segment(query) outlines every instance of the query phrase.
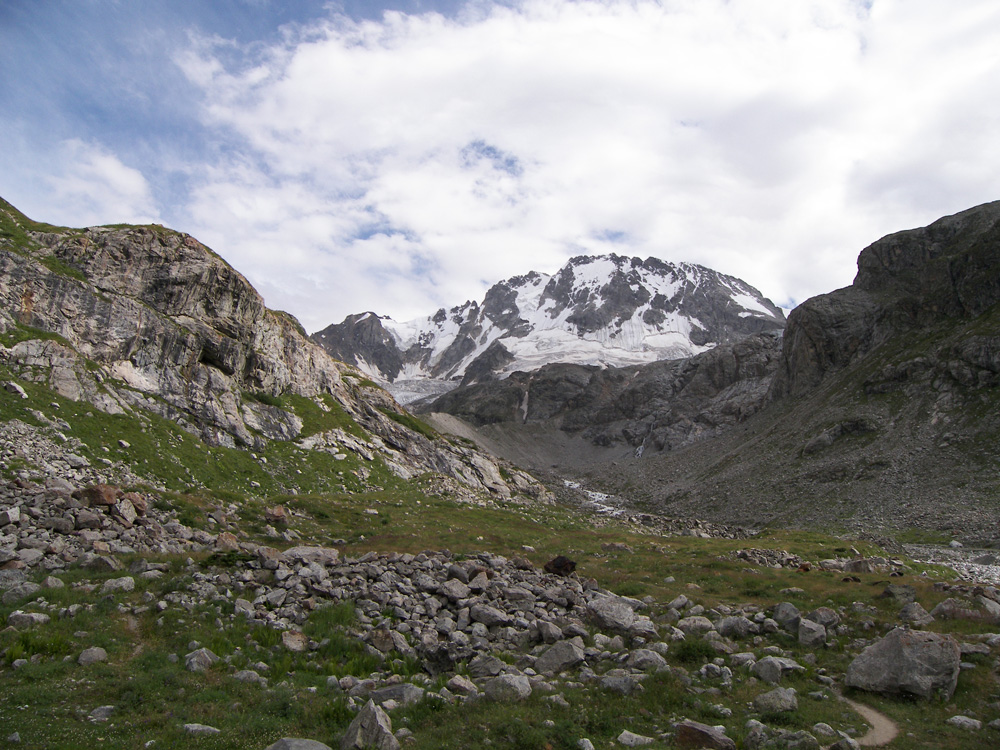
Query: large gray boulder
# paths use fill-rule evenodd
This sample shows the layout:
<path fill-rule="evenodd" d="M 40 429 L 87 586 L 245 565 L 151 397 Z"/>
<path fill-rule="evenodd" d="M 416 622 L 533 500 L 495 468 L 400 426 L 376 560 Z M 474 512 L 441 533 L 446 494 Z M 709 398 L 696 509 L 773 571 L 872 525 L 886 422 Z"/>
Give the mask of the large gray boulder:
<path fill-rule="evenodd" d="M 391 721 L 385 711 L 369 700 L 350 724 L 341 742 L 340 750 L 399 750 L 400 746 L 392 731 Z"/>
<path fill-rule="evenodd" d="M 567 639 L 554 644 L 537 658 L 533 668 L 538 672 L 544 674 L 555 674 L 571 668 L 584 661 L 585 655 L 583 650 L 577 644 Z"/>
<path fill-rule="evenodd" d="M 491 700 L 505 702 L 524 700 L 531 696 L 532 688 L 527 676 L 522 675 L 504 674 L 486 682 L 484 690 L 486 697 Z"/>
<path fill-rule="evenodd" d="M 587 611 L 590 618 L 602 629 L 625 632 L 633 624 L 636 618 L 635 612 L 629 604 L 619 597 L 610 596 L 596 598 L 587 604 Z"/>
<path fill-rule="evenodd" d="M 798 707 L 796 692 L 793 688 L 780 688 L 780 687 L 758 696 L 753 700 L 753 709 L 763 714 L 770 714 L 796 711 Z"/>
<path fill-rule="evenodd" d="M 293 738 L 282 738 L 265 749 L 268 750 L 332 750 L 329 746 L 321 742 L 309 739 Z"/>
<path fill-rule="evenodd" d="M 960 669 L 961 655 L 959 644 L 950 636 L 896 628 L 883 638 L 865 649 L 848 667 L 845 685 L 867 691 L 895 695 L 911 695 L 928 699 L 938 694 L 949 700 L 954 693 Z"/>
<path fill-rule="evenodd" d="M 767 656 L 754 664 L 751 668 L 752 673 L 758 678 L 770 684 L 778 684 L 785 675 L 795 671 L 804 671 L 804 667 L 793 660 L 789 658 L 781 657 Z"/>
<path fill-rule="evenodd" d="M 686 750 L 736 750 L 736 743 L 723 732 L 714 727 L 691 720 L 685 719 L 674 726 L 675 733 L 674 744 L 679 748 Z"/>

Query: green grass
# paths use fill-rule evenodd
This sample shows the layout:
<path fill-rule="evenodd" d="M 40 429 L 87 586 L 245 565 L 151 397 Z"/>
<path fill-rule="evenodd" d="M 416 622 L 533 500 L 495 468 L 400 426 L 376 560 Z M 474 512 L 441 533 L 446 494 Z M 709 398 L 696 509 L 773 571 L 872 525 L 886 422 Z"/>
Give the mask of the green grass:
<path fill-rule="evenodd" d="M 438 433 L 431 427 L 421 420 L 408 413 L 402 413 L 386 408 L 379 407 L 379 411 L 394 421 L 423 436 L 430 440 L 434 440 L 439 437 Z"/>
<path fill-rule="evenodd" d="M 351 602 L 332 603 L 312 611 L 301 629 L 321 647 L 299 655 L 282 649 L 280 632 L 235 616 L 231 597 L 187 608 L 172 604 L 162 613 L 142 607 L 183 591 L 197 572 L 240 572 L 248 557 L 242 553 L 201 554 L 188 567 L 184 556 L 164 558 L 173 574 L 155 581 L 138 581 L 137 591 L 103 599 L 73 586 L 121 575 L 74 569 L 61 574 L 67 585 L 0 608 L 0 622 L 15 609 L 85 605 L 75 618 L 54 618 L 48 626 L 26 633 L 0 630 L 0 664 L 6 699 L 0 705 L 0 723 L 20 731 L 25 747 L 76 747 L 81 740 L 121 749 L 152 739 L 165 746 L 194 742 L 182 735 L 182 723 L 200 722 L 222 729 L 221 736 L 196 740 L 203 747 L 264 747 L 283 735 L 311 737 L 335 746 L 353 714 L 326 686 L 327 676 L 365 676 L 382 667 L 355 636 L 356 614 Z M 708 608 L 719 602 L 771 604 L 787 598 L 804 611 L 822 605 L 846 607 L 845 622 L 873 618 L 876 634 L 894 622 L 896 607 L 878 597 L 886 581 L 876 574 L 861 576 L 861 584 L 845 584 L 837 574 L 799 574 L 792 570 L 757 569 L 751 574 L 732 554 L 742 546 L 771 547 L 814 558 L 833 556 L 857 543 L 813 533 L 773 532 L 751 541 L 657 536 L 626 526 L 592 527 L 589 519 L 561 506 L 493 508 L 459 504 L 447 497 L 430 495 L 418 485 L 392 491 L 283 497 L 301 543 L 324 544 L 337 537 L 345 538 L 344 554 L 450 548 L 457 558 L 485 549 L 512 557 L 527 543 L 536 548 L 528 555 L 537 566 L 561 552 L 578 560 L 580 576 L 621 592 L 634 580 L 655 599 L 648 612 L 657 621 L 668 601 L 681 592 Z M 489 745 L 495 748 L 564 748 L 587 736 L 599 747 L 609 747 L 623 729 L 655 737 L 683 717 L 726 726 L 729 736 L 742 741 L 749 703 L 769 686 L 740 682 L 711 696 L 687 691 L 678 673 L 666 672 L 646 677 L 643 691 L 622 697 L 592 686 L 559 689 L 571 706 L 553 705 L 539 692 L 523 704 L 448 705 L 432 698 L 392 712 L 393 725 L 414 731 L 414 748 L 458 748 Z M 963 736 L 942 723 L 945 717 L 964 711 L 987 713 L 984 703 L 997 699 L 989 658 L 980 660 L 976 670 L 962 673 L 956 698 L 948 705 L 862 698 L 907 725 L 920 741 L 899 740 L 901 748 L 916 748 L 931 737 L 937 746 L 958 750 Z M 783 683 L 799 690 L 799 711 L 768 718 L 769 723 L 795 732 L 819 722 L 864 730 L 861 720 L 836 700 L 811 700 L 818 668 L 840 674 L 850 661 L 849 638 L 835 638 L 806 672 Z M 669 646 L 669 664 L 693 672 L 718 655 L 705 640 L 693 637 Z M 195 525 L 204 526 L 212 498 L 177 492 L 161 499 Z M 182 661 L 194 641 L 228 660 L 199 676 L 185 671 Z M 264 500 L 233 497 L 241 509 L 236 523 L 257 538 L 253 519 L 264 509 Z M 265 661 L 268 688 L 235 682 L 230 673 Z M 913 575 L 903 581 L 917 588 L 917 599 L 929 610 L 947 594 Z M 109 662 L 82 669 L 73 660 L 89 645 L 102 645 L 109 653 Z M 112 722 L 92 725 L 85 713 L 99 705 L 117 706 Z M 983 623 L 937 623 L 941 630 L 969 634 L 989 628 Z M 626 542 L 634 553 L 609 555 L 600 548 L 609 541 Z M 803 664 L 808 653 L 791 638 L 775 636 Z M 417 665 L 389 655 L 404 675 L 416 673 Z M 14 658 L 38 659 L 15 672 L 7 667 Z M 853 601 L 874 609 L 855 615 Z M 793 585 L 804 591 L 795 595 L 778 594 Z M 733 710 L 731 718 L 720 715 L 716 704 Z M 664 583 L 667 570 L 677 580 Z"/>

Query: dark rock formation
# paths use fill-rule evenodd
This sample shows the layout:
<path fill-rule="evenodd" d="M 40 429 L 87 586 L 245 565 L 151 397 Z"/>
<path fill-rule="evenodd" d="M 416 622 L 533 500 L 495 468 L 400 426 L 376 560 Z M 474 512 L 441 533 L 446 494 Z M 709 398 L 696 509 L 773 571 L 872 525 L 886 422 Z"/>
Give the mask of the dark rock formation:
<path fill-rule="evenodd" d="M 477 425 L 498 424 L 554 423 L 560 430 L 581 435 L 596 445 L 663 451 L 710 436 L 747 418 L 763 405 L 779 355 L 780 339 L 766 333 L 723 345 L 695 357 L 627 368 L 606 368 L 566 364 L 551 364 L 531 373 L 515 373 L 506 379 L 457 388 L 421 410 L 445 412 Z"/>
<path fill-rule="evenodd" d="M 818 385 L 827 373 L 844 368 L 880 345 L 913 331 L 926 330 L 948 319 L 969 320 L 985 313 L 1000 300 L 1000 202 L 993 202 L 941 219 L 926 227 L 892 234 L 866 247 L 858 258 L 858 273 L 851 287 L 807 300 L 790 314 L 783 347 L 783 360 L 773 384 L 773 397 L 801 394 Z M 994 376 L 998 372 L 1000 341 L 994 329 L 993 336 L 977 336 L 973 341 L 957 344 L 959 351 L 950 353 L 972 368 L 981 365 Z M 927 361 L 911 363 L 910 369 L 926 369 Z M 888 377 L 897 376 L 906 374 L 894 371 Z"/>

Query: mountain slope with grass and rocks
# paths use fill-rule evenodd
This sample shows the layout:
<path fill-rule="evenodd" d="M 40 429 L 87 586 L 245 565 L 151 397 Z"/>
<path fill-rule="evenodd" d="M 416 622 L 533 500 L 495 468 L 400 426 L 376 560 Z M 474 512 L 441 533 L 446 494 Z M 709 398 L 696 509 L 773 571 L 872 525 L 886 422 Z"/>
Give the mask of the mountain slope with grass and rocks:
<path fill-rule="evenodd" d="M 747 416 L 705 440 L 635 460 L 620 450 L 591 475 L 597 483 L 660 513 L 709 518 L 743 524 L 802 525 L 897 532 L 912 528 L 931 530 L 987 546 L 1000 542 L 997 518 L 1000 507 L 1000 227 L 1000 203 L 991 203 L 942 219 L 925 228 L 892 234 L 867 247 L 860 255 L 854 285 L 804 302 L 791 313 L 767 391 L 758 391 Z M 708 425 L 713 423 L 709 397 L 705 407 Z"/>
<path fill-rule="evenodd" d="M 266 308 L 261 297 L 241 275 L 194 238 L 159 226 L 67 229 L 33 223 L 6 203 L 0 205 L 0 358 L 7 384 L 5 411 L 34 426 L 65 423 L 47 403 L 32 411 L 17 407 L 29 383 L 45 385 L 81 412 L 98 412 L 102 434 L 82 438 L 84 458 L 128 459 L 145 450 L 144 463 L 160 464 L 163 439 L 153 421 L 201 457 L 228 455 L 235 464 L 255 466 L 224 477 L 231 488 L 251 491 L 265 482 L 293 493 L 310 485 L 296 480 L 305 467 L 288 468 L 296 461 L 309 465 L 326 461 L 330 476 L 348 476 L 347 484 L 379 473 L 404 481 L 429 472 L 441 474 L 467 492 L 505 498 L 543 496 L 545 490 L 524 473 L 501 468 L 492 457 L 443 439 L 403 410 L 394 400 L 355 369 L 335 361 L 307 338 L 295 318 Z M 206 480 L 189 461 L 173 484 L 178 487 L 203 486 Z M 173 468 L 153 469 L 146 475 L 153 484 L 164 485 Z M 283 469 L 272 470 L 265 461 L 268 452 L 282 452 Z"/>
<path fill-rule="evenodd" d="M 288 316 L 268 311 L 243 278 L 194 240 L 155 226 L 70 230 L 38 225 L 5 205 L 0 213 L 0 291 L 4 301 L 0 380 L 0 742 L 6 747 L 43 748 L 188 746 L 280 750 L 392 748 L 829 748 L 848 750 L 872 739 L 865 716 L 874 716 L 879 728 L 904 727 L 893 748 L 987 746 L 999 732 L 1000 592 L 988 581 L 908 559 L 895 547 L 812 532 L 744 529 L 632 512 L 598 516 L 563 487 L 553 497 L 529 476 L 455 438 L 445 440 L 351 367 L 334 362 L 305 339 Z"/>

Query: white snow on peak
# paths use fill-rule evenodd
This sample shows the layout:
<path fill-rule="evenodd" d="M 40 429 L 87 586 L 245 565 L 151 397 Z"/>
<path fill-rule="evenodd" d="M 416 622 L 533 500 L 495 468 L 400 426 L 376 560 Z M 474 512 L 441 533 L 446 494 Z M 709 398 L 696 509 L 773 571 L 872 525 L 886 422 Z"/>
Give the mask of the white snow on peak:
<path fill-rule="evenodd" d="M 519 370 L 532 370 L 549 363 L 564 362 L 593 365 L 624 366 L 692 356 L 712 347 L 691 342 L 692 331 L 706 329 L 699 320 L 678 310 L 686 294 L 706 284 L 719 285 L 741 310 L 736 317 L 781 320 L 749 285 L 698 265 L 650 260 L 640 262 L 621 256 L 576 257 L 555 275 L 534 272 L 502 282 L 513 292 L 513 304 L 495 312 L 518 321 L 512 330 L 491 320 L 480 303 L 472 302 L 420 319 L 402 322 L 382 317 L 382 322 L 406 360 L 403 370 L 395 379 L 401 393 L 411 394 L 440 386 L 420 386 L 422 380 L 460 379 L 469 365 L 498 339 L 514 358 L 500 376 Z M 601 291 L 616 277 L 641 299 L 641 286 L 648 292 L 648 302 L 638 305 L 629 317 L 614 319 L 604 327 L 587 332 L 570 320 L 582 298 L 598 309 L 606 301 Z M 470 336 L 473 345 L 459 357 L 454 349 L 446 361 L 454 363 L 449 372 L 430 375 L 454 343 L 462 336 Z M 545 295 L 550 282 L 556 279 L 555 294 L 564 294 L 571 272 L 570 299 Z M 360 368 L 374 377 L 382 376 L 373 365 L 363 361 Z M 514 335 L 525 330 L 528 335 Z"/>

